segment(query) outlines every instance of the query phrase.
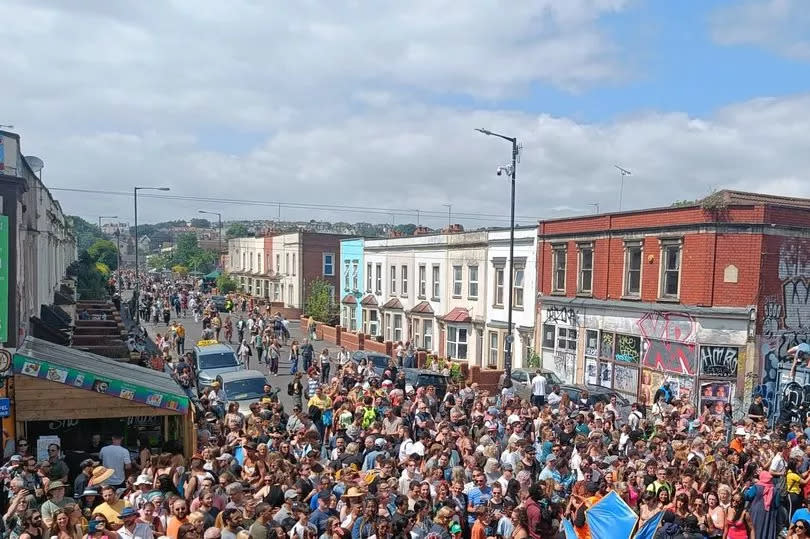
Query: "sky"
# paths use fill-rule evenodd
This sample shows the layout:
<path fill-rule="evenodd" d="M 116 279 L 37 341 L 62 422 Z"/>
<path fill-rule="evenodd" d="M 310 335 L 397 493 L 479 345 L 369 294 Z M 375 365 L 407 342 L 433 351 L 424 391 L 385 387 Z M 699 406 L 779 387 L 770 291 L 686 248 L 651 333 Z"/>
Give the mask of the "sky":
<path fill-rule="evenodd" d="M 810 13 L 804 0 L 534 0 L 530 2 L 425 0 L 364 2 L 353 0 L 274 2 L 261 0 L 141 2 L 5 0 L 0 7 L 6 46 L 0 57 L 0 124 L 14 124 L 24 153 L 44 159 L 43 179 L 67 212 L 95 221 L 102 214 L 133 222 L 132 187 L 170 187 L 170 193 L 142 192 L 139 198 L 139 222 L 197 218 L 199 209 L 223 213 L 223 219 L 274 219 L 393 223 L 418 222 L 437 228 L 451 220 L 469 227 L 509 225 L 509 181 L 495 170 L 512 159 L 509 142 L 473 131 L 480 127 L 518 139 L 522 145 L 516 183 L 516 221 L 523 226 L 548 218 L 618 210 L 658 207 L 725 188 L 810 198 Z M 631 171 L 623 186 L 615 164 Z"/>

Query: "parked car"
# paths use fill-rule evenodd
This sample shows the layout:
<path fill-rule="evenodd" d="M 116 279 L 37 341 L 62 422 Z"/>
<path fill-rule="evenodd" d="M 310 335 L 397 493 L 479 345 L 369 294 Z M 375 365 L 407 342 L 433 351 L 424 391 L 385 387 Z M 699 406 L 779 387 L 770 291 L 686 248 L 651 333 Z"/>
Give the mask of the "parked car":
<path fill-rule="evenodd" d="M 521 368 L 511 370 L 511 378 L 515 394 L 522 399 L 530 400 L 531 394 L 531 380 L 535 375 L 537 369 Z M 550 393 L 552 385 L 560 385 L 564 382 L 552 371 L 541 369 L 541 370 L 547 381 L 547 389 Z M 505 373 L 499 377 L 499 388 L 503 386 Z"/>
<path fill-rule="evenodd" d="M 561 386 L 561 391 L 567 393 L 573 405 L 577 404 L 583 391 L 587 391 L 589 395 L 588 400 L 589 405 L 592 406 L 600 401 L 606 405 L 610 402 L 610 397 L 615 395 L 617 400 L 617 404 L 622 417 L 626 418 L 629 414 L 630 410 L 630 403 L 628 399 L 611 389 L 596 385 L 586 384 L 565 384 Z"/>
<path fill-rule="evenodd" d="M 211 299 L 218 312 L 225 312 L 225 303 L 226 299 L 225 296 L 219 295 L 212 295 Z"/>
<path fill-rule="evenodd" d="M 375 352 L 363 350 L 357 350 L 352 355 L 352 360 L 359 364 L 361 364 L 364 360 L 370 362 L 375 373 L 381 376 L 388 366 L 391 358 L 387 355 Z"/>
<path fill-rule="evenodd" d="M 423 369 L 409 369 L 404 369 L 406 384 L 413 386 L 415 388 L 433 386 L 436 388 L 436 393 L 439 398 L 443 398 L 447 391 L 447 387 L 450 382 L 449 376 L 443 374 L 435 371 Z"/>
<path fill-rule="evenodd" d="M 209 385 L 221 374 L 243 370 L 244 366 L 239 360 L 233 349 L 227 345 L 219 343 L 215 343 L 207 344 L 202 341 L 194 346 L 192 351 L 198 391 Z"/>
<path fill-rule="evenodd" d="M 221 374 L 216 377 L 224 390 L 228 403 L 237 402 L 239 406 L 239 411 L 242 415 L 246 415 L 250 414 L 249 406 L 253 403 L 259 401 L 264 395 L 264 385 L 268 382 L 266 376 L 261 372 L 257 370 L 241 370 Z"/>

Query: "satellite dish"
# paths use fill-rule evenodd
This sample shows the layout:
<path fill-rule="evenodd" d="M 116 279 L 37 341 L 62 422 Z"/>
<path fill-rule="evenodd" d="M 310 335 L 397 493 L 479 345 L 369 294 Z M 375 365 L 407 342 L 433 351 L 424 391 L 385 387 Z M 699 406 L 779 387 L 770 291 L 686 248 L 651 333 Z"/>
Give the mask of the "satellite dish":
<path fill-rule="evenodd" d="M 44 166 L 44 162 L 39 157 L 33 156 L 25 156 L 24 158 L 27 163 L 32 170 L 34 174 L 38 174 L 42 170 Z"/>

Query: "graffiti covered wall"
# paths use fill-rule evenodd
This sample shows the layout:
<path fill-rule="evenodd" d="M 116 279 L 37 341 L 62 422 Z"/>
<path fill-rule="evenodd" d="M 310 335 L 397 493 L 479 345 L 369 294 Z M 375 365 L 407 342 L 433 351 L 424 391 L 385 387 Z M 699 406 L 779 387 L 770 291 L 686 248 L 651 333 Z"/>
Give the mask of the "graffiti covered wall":
<path fill-rule="evenodd" d="M 794 380 L 790 376 L 792 360 L 787 357 L 787 351 L 800 343 L 810 342 L 810 238 L 787 238 L 775 236 L 769 238 L 767 248 L 763 258 L 762 302 L 760 306 L 760 322 L 759 347 L 761 366 L 760 378 L 754 386 L 754 390 L 762 393 L 773 415 L 784 406 L 789 408 L 788 412 L 798 411 L 804 401 L 804 394 L 810 395 L 810 370 L 800 365 Z M 750 399 L 750 395 L 746 395 L 746 406 Z"/>

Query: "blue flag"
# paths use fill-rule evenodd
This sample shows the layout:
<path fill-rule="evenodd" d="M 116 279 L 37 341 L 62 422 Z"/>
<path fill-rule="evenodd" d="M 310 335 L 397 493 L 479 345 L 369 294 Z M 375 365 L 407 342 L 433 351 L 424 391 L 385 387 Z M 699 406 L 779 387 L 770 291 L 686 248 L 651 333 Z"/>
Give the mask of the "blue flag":
<path fill-rule="evenodd" d="M 656 532 L 662 520 L 664 514 L 664 510 L 661 510 L 644 523 L 635 534 L 633 539 L 653 539 Z"/>
<path fill-rule="evenodd" d="M 630 539 L 632 532 L 636 525 L 638 518 L 633 511 L 615 491 L 611 491 L 586 511 L 586 518 L 592 539 Z"/>
<path fill-rule="evenodd" d="M 574 527 L 572 523 L 569 519 L 563 519 L 563 528 L 565 536 L 565 539 L 578 539 Z"/>

